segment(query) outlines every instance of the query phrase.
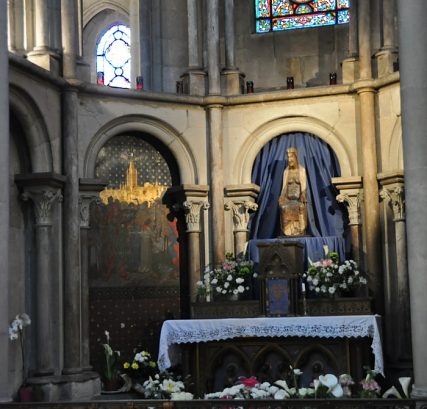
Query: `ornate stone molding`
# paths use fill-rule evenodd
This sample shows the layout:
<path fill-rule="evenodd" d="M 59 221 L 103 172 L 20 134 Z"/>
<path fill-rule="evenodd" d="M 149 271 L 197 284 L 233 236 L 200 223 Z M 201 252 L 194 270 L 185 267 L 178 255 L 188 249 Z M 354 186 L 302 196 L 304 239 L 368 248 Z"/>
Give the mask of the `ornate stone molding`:
<path fill-rule="evenodd" d="M 401 221 L 405 220 L 405 205 L 404 190 L 403 186 L 399 185 L 391 189 L 384 187 L 380 192 L 380 198 L 388 202 L 392 209 L 393 213 L 393 221 L 398 222 L 396 221 Z"/>
<path fill-rule="evenodd" d="M 79 204 L 80 224 L 80 228 L 90 228 L 90 207 L 91 203 L 96 202 L 97 204 L 101 202 L 99 194 L 108 184 L 107 180 L 100 179 L 81 178 L 79 181 Z"/>
<path fill-rule="evenodd" d="M 63 197 L 59 189 L 51 190 L 47 189 L 33 190 L 25 190 L 21 196 L 22 200 L 26 201 L 31 200 L 34 205 L 36 224 L 38 226 L 52 226 L 52 204 L 56 201 L 61 202 Z"/>
<path fill-rule="evenodd" d="M 79 204 L 80 224 L 80 228 L 89 228 L 90 226 L 90 205 L 94 202 L 98 204 L 102 203 L 101 202 L 99 195 L 95 194 L 91 195 L 83 194 L 81 194 L 79 198 Z"/>
<path fill-rule="evenodd" d="M 201 209 L 205 210 L 209 209 L 210 205 L 207 201 L 199 201 L 187 200 L 182 203 L 182 209 L 184 209 L 187 228 L 187 232 L 201 232 L 200 223 L 200 211 Z"/>
<path fill-rule="evenodd" d="M 242 231 L 247 232 L 247 227 L 249 220 L 249 211 L 256 211 L 259 205 L 251 201 L 227 201 L 224 206 L 225 210 L 230 211 L 231 209 L 233 217 L 234 231 Z"/>
<path fill-rule="evenodd" d="M 361 215 L 360 206 L 363 199 L 363 196 L 361 192 L 357 192 L 353 193 L 342 192 L 336 196 L 336 200 L 341 203 L 346 203 L 348 207 L 349 215 L 349 225 L 361 225 Z"/>

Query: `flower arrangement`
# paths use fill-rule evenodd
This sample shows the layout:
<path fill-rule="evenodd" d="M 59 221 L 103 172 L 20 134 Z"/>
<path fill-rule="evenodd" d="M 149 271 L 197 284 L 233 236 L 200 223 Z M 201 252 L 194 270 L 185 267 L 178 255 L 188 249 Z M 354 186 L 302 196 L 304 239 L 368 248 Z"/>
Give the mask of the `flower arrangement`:
<path fill-rule="evenodd" d="M 241 294 L 249 290 L 249 279 L 252 277 L 256 277 L 257 275 L 253 270 L 253 262 L 250 260 L 245 260 L 243 253 L 235 257 L 230 253 L 226 253 L 226 260 L 220 265 L 222 266 L 212 269 L 207 267 L 204 274 L 203 280 L 197 283 L 199 295 L 209 300 L 212 294 L 221 294 L 223 295 L 232 294 L 236 295 Z"/>
<path fill-rule="evenodd" d="M 108 390 L 109 389 L 113 389 L 117 386 L 115 385 L 119 379 L 118 364 L 118 359 L 120 356 L 120 351 L 113 351 L 110 345 L 110 336 L 108 331 L 106 329 L 105 334 L 106 338 L 106 342 L 101 344 L 103 348 L 105 357 L 104 374 L 103 373 L 104 383 L 104 388 Z"/>
<path fill-rule="evenodd" d="M 25 360 L 24 337 L 24 329 L 31 324 L 31 320 L 28 314 L 22 313 L 17 315 L 11 323 L 8 330 L 9 336 L 10 341 L 14 341 L 19 339 L 20 343 L 20 347 L 22 360 L 22 367 L 23 385 L 26 385 L 26 364 Z"/>
<path fill-rule="evenodd" d="M 123 364 L 122 372 L 128 376 L 133 382 L 141 382 L 145 380 L 150 376 L 155 374 L 157 366 L 156 362 L 151 359 L 151 354 L 145 350 L 139 351 L 141 352 L 136 352 L 133 358 L 132 362 L 126 361 Z"/>
<path fill-rule="evenodd" d="M 363 398 L 374 398 L 378 397 L 381 391 L 380 387 L 374 378 L 376 374 L 376 372 L 368 368 L 367 369 L 367 374 L 365 378 L 359 383 L 362 387 L 361 396 Z"/>
<path fill-rule="evenodd" d="M 193 394 L 185 391 L 185 383 L 180 378 L 169 372 L 162 372 L 151 377 L 142 384 L 142 391 L 146 399 L 160 399 L 183 400 L 189 400 L 193 399 Z"/>
<path fill-rule="evenodd" d="M 338 291 L 348 291 L 367 284 L 367 280 L 364 274 L 359 271 L 357 263 L 353 260 L 346 260 L 340 264 L 338 253 L 334 252 L 329 253 L 328 247 L 324 246 L 325 258 L 315 262 L 309 261 L 310 265 L 307 271 L 303 274 L 303 278 L 308 286 L 309 290 L 313 291 L 318 294 L 328 295 L 332 296 Z"/>

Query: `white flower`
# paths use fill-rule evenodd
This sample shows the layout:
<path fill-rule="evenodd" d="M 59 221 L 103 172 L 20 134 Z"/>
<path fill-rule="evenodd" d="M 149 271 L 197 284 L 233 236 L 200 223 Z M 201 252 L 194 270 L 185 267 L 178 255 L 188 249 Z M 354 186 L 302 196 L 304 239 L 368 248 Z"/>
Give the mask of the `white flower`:
<path fill-rule="evenodd" d="M 245 288 L 243 286 L 239 285 L 237 289 L 237 290 L 239 293 L 243 293 L 245 290 Z"/>
<path fill-rule="evenodd" d="M 107 340 L 107 344 L 109 342 L 110 338 L 109 332 L 106 330 L 105 331 L 105 335 Z"/>
<path fill-rule="evenodd" d="M 233 279 L 232 275 L 230 273 L 227 277 L 227 281 L 232 281 Z"/>
<path fill-rule="evenodd" d="M 289 395 L 285 390 L 281 389 L 274 394 L 274 399 L 277 400 L 282 400 L 290 397 L 289 396 Z"/>
<path fill-rule="evenodd" d="M 190 393 L 188 392 L 173 392 L 171 395 L 171 400 L 192 400 L 194 396 Z"/>
<path fill-rule="evenodd" d="M 336 290 L 335 287 L 329 287 L 328 291 L 330 294 L 334 294 Z"/>
<path fill-rule="evenodd" d="M 125 328 L 125 323 L 120 323 L 120 327 L 121 329 Z"/>
<path fill-rule="evenodd" d="M 230 285 L 230 283 L 229 282 L 225 282 L 224 284 L 224 288 L 228 288 Z"/>
<path fill-rule="evenodd" d="M 257 273 L 253 273 L 253 277 L 256 278 L 258 277 L 258 274 Z"/>
<path fill-rule="evenodd" d="M 13 328 L 9 328 L 9 338 L 10 340 L 14 340 L 18 339 L 18 332 L 16 332 Z"/>
<path fill-rule="evenodd" d="M 218 282 L 219 281 L 215 278 L 213 279 L 212 279 L 211 283 L 212 285 L 216 285 Z"/>
<path fill-rule="evenodd" d="M 308 393 L 308 389 L 306 388 L 300 388 L 298 391 L 299 396 L 301 397 L 305 397 Z"/>
<path fill-rule="evenodd" d="M 201 281 L 197 281 L 196 284 L 197 287 L 201 287 L 205 284 Z"/>
<path fill-rule="evenodd" d="M 298 376 L 302 375 L 302 373 L 303 373 L 300 369 L 297 368 L 293 369 L 293 373 Z"/>
<path fill-rule="evenodd" d="M 243 283 L 244 281 L 244 279 L 240 277 L 236 278 L 236 283 L 239 284 Z"/>
<path fill-rule="evenodd" d="M 320 288 L 318 287 L 316 287 L 315 290 L 316 292 L 320 292 Z"/>
<path fill-rule="evenodd" d="M 313 285 L 317 286 L 319 284 L 319 280 L 316 278 L 315 277 L 312 281 Z"/>
<path fill-rule="evenodd" d="M 222 290 L 222 294 L 227 294 L 227 292 L 224 288 L 224 290 Z"/>
<path fill-rule="evenodd" d="M 234 289 L 233 292 L 233 294 L 236 294 L 234 295 L 238 294 L 238 290 L 236 289 Z"/>

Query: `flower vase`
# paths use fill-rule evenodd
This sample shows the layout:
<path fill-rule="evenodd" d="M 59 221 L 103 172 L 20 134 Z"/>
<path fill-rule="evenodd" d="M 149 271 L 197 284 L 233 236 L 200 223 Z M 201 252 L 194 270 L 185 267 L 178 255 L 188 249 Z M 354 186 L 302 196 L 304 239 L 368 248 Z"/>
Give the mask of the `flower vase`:
<path fill-rule="evenodd" d="M 18 397 L 20 402 L 29 402 L 33 401 L 33 390 L 31 386 L 21 386 L 19 389 L 18 393 Z"/>
<path fill-rule="evenodd" d="M 238 301 L 239 299 L 239 293 L 236 294 L 232 293 L 233 294 L 226 294 L 226 299 L 229 301 Z"/>
<path fill-rule="evenodd" d="M 120 383 L 118 379 L 113 379 L 109 380 L 105 380 L 103 383 L 103 390 L 107 392 L 111 392 L 116 391 L 120 389 Z"/>

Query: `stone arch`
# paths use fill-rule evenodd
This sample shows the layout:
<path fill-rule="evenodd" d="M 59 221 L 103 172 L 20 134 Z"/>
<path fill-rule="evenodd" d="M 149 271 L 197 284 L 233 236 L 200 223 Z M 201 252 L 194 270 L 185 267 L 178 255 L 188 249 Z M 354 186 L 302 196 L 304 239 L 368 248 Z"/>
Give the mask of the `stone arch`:
<path fill-rule="evenodd" d="M 105 10 L 110 10 L 118 13 L 124 16 L 129 16 L 129 10 L 124 6 L 122 1 L 114 0 L 104 0 L 100 1 L 93 2 L 90 6 L 85 8 L 83 14 L 83 26 L 85 27 L 88 23 L 91 20 L 97 15 Z"/>
<path fill-rule="evenodd" d="M 385 159 L 387 161 L 385 169 L 390 170 L 403 169 L 404 167 L 403 158 L 402 131 L 401 116 L 398 116 L 393 127 L 390 142 L 388 149 L 388 153 Z"/>
<path fill-rule="evenodd" d="M 128 115 L 113 120 L 102 127 L 93 138 L 86 152 L 84 164 L 84 176 L 91 178 L 95 177 L 95 165 L 98 154 L 103 145 L 111 138 L 118 135 L 129 133 L 135 134 L 139 132 L 151 135 L 164 145 L 170 152 L 173 156 L 177 164 L 180 176 L 180 182 L 183 184 L 198 184 L 198 176 L 194 157 L 189 147 L 181 138 L 178 131 L 168 124 L 162 121 L 148 116 L 132 115 Z"/>
<path fill-rule="evenodd" d="M 23 138 L 27 146 L 29 159 L 29 170 L 34 173 L 41 172 L 52 172 L 54 171 L 52 150 L 47 126 L 39 109 L 31 97 L 25 92 L 17 87 L 12 85 L 10 88 L 10 110 L 21 126 L 24 131 Z"/>
<path fill-rule="evenodd" d="M 265 144 L 275 137 L 285 133 L 298 132 L 305 132 L 313 134 L 328 143 L 334 151 L 337 156 L 341 169 L 342 176 L 349 176 L 354 175 L 354 171 L 348 146 L 344 142 L 343 136 L 338 133 L 336 129 L 318 119 L 300 116 L 293 117 L 283 117 L 264 124 L 257 128 L 250 136 L 240 150 L 236 160 L 233 174 L 238 175 L 239 180 L 238 183 L 251 183 L 251 176 L 253 164 L 258 153 Z"/>

